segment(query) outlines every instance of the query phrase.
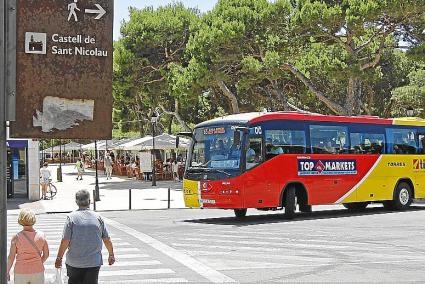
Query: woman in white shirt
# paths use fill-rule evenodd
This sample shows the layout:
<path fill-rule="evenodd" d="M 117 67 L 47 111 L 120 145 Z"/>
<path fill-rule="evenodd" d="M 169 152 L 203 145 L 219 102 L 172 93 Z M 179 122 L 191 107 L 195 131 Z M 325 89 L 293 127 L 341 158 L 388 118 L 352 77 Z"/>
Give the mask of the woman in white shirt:
<path fill-rule="evenodd" d="M 47 190 L 47 188 L 50 182 L 51 174 L 50 170 L 48 168 L 48 163 L 44 163 L 43 167 L 40 170 L 40 182 L 42 190 L 42 199 L 47 199 L 47 194 L 46 196 Z"/>

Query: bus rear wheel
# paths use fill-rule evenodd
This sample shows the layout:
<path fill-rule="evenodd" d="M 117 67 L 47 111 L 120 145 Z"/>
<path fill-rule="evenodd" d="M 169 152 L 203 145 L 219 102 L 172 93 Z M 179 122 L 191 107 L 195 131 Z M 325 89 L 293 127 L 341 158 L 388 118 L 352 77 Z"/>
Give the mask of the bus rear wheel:
<path fill-rule="evenodd" d="M 395 190 L 393 204 L 393 208 L 397 210 L 404 210 L 408 208 L 412 202 L 412 191 L 411 187 L 408 183 L 404 182 L 400 182 Z"/>
<path fill-rule="evenodd" d="M 236 218 L 240 219 L 246 217 L 247 211 L 247 209 L 245 208 L 243 209 L 234 209 L 234 211 Z"/>
<path fill-rule="evenodd" d="M 368 203 L 366 202 L 356 202 L 354 203 L 344 203 L 343 206 L 348 209 L 351 210 L 363 210 L 367 207 Z"/>
<path fill-rule="evenodd" d="M 285 198 L 283 203 L 284 205 L 284 217 L 287 219 L 292 219 L 295 217 L 296 205 L 297 202 L 296 197 L 296 191 L 294 186 L 289 186 L 291 187 L 287 188 Z"/>

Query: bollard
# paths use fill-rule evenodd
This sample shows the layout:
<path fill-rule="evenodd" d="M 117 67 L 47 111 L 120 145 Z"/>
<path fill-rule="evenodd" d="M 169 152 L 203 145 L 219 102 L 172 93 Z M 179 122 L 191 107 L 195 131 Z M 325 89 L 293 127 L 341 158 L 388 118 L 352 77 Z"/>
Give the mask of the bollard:
<path fill-rule="evenodd" d="M 95 194 L 96 196 L 96 192 L 94 189 L 93 191 L 93 211 L 96 211 L 96 199 Z"/>
<path fill-rule="evenodd" d="M 129 210 L 132 210 L 132 189 L 129 189 Z"/>
<path fill-rule="evenodd" d="M 170 202 L 171 204 L 171 189 L 169 186 L 168 191 L 168 208 L 169 210 L 171 206 Z"/>

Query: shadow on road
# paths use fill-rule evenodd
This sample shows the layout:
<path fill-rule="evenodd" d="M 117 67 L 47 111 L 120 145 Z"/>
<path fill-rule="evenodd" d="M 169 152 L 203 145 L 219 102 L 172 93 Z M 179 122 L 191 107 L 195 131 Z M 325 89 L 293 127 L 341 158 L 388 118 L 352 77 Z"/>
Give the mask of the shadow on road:
<path fill-rule="evenodd" d="M 29 199 L 25 198 L 15 198 L 11 199 L 8 199 L 7 202 L 7 210 L 9 210 L 20 209 L 20 206 L 24 204 L 26 204 L 30 202 Z"/>
<path fill-rule="evenodd" d="M 336 210 L 326 210 L 309 213 L 297 213 L 294 219 L 285 219 L 283 214 L 252 215 L 241 219 L 238 219 L 234 217 L 229 217 L 211 218 L 199 219 L 185 220 L 182 222 L 205 224 L 224 225 L 239 226 L 241 227 L 246 226 L 263 224 L 282 223 L 287 223 L 311 220 L 329 219 L 338 218 L 348 218 L 357 216 L 361 216 L 400 213 L 402 212 L 425 211 L 425 207 L 421 206 L 411 206 L 408 210 L 402 211 L 389 211 L 381 207 L 368 208 L 361 211 L 351 211 L 346 209 Z"/>

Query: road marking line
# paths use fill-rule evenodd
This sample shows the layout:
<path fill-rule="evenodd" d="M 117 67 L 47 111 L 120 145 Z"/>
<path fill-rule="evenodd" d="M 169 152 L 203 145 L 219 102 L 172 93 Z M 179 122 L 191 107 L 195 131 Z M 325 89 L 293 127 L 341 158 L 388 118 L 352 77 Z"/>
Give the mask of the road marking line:
<path fill-rule="evenodd" d="M 103 269 L 108 269 L 108 268 L 112 269 L 115 267 L 126 267 L 139 266 L 143 266 L 160 265 L 161 263 L 161 262 L 156 260 L 140 261 L 119 261 L 117 260 L 113 266 L 104 266 Z"/>
<path fill-rule="evenodd" d="M 196 260 L 188 255 L 157 240 L 147 235 L 118 222 L 104 217 L 105 222 L 110 225 L 132 236 L 148 245 L 166 255 L 202 276 L 207 279 L 214 283 L 236 283 L 235 280 L 215 270 Z"/>
<path fill-rule="evenodd" d="M 132 259 L 143 258 L 147 258 L 151 256 L 147 254 L 121 254 L 118 252 L 114 252 L 114 254 L 117 260 L 126 259 Z M 106 253 L 104 253 L 101 255 L 105 258 L 103 259 L 107 259 L 109 255 L 108 255 L 107 251 Z"/>
<path fill-rule="evenodd" d="M 234 243 L 248 245 L 255 245 L 259 246 L 266 245 L 269 247 L 274 246 L 277 248 L 286 248 L 290 247 L 292 248 L 297 247 L 318 248 L 341 249 L 346 249 L 350 247 L 346 245 L 336 246 L 338 245 L 322 245 L 318 244 L 286 243 L 269 242 L 255 241 L 239 241 L 227 240 L 213 239 L 208 243 L 212 244 L 216 243 L 223 244 L 232 244 Z M 181 242 L 187 241 L 191 241 L 195 243 L 205 243 L 206 240 L 201 238 L 177 238 L 173 240 L 183 241 Z"/>
<path fill-rule="evenodd" d="M 144 283 L 186 283 L 189 281 L 183 278 L 158 278 L 156 279 L 149 279 L 131 280 L 119 281 L 117 282 L 116 280 L 106 281 L 102 281 L 102 283 L 124 284 L 137 283 L 135 284 Z"/>
<path fill-rule="evenodd" d="M 102 270 L 99 274 L 99 278 L 101 279 L 107 277 L 120 276 L 124 276 L 147 275 L 168 274 L 175 274 L 175 272 L 171 269 L 166 268 L 168 269 L 144 269 L 124 270 L 120 270 L 106 271 Z"/>
<path fill-rule="evenodd" d="M 115 255 L 116 254 L 122 252 L 139 252 L 141 251 L 137 248 L 120 248 L 116 250 L 114 250 Z"/>
<path fill-rule="evenodd" d="M 115 254 L 117 262 L 114 264 L 114 268 L 118 262 L 122 264 L 121 260 L 127 259 L 125 260 L 134 259 L 146 258 L 151 257 L 151 256 L 147 254 L 126 254 L 122 255 L 118 254 Z M 51 256 L 47 259 L 46 264 L 52 263 L 50 264 L 54 264 L 55 260 L 54 256 Z M 102 256 L 103 260 L 109 259 L 108 258 L 109 255 L 107 253 L 103 253 Z M 66 255 L 63 260 L 64 260 L 64 263 L 66 259 Z"/>

